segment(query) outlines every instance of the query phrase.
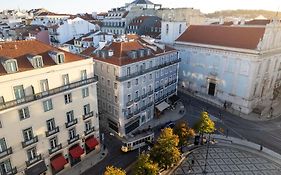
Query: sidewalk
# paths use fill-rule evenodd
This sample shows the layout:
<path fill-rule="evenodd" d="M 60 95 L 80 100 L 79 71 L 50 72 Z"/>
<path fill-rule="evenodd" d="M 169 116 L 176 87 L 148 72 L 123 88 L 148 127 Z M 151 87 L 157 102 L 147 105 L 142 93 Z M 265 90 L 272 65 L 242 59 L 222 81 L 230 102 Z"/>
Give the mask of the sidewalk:
<path fill-rule="evenodd" d="M 241 112 L 232 108 L 228 108 L 226 111 L 242 118 L 247 119 L 245 120 L 258 121 L 264 121 L 271 120 L 280 116 L 278 112 L 279 110 L 281 113 L 281 108 L 278 106 L 272 106 L 275 108 L 274 111 L 273 116 L 269 118 L 267 115 L 262 116 L 252 112 L 250 114 L 246 114 L 240 113 Z M 222 101 L 220 102 L 210 99 L 206 99 L 204 95 L 203 94 L 191 92 L 187 90 L 180 87 L 178 87 L 178 91 L 182 93 L 186 94 L 195 98 L 202 101 L 207 103 L 218 108 L 223 108 L 223 103 Z"/>
<path fill-rule="evenodd" d="M 153 119 L 139 127 L 136 129 L 139 130 L 148 129 L 149 127 L 154 128 L 163 125 L 168 122 L 172 121 L 176 121 L 180 119 L 185 115 L 186 111 L 180 114 L 179 111 L 181 110 L 181 106 L 183 106 L 183 104 L 179 101 L 175 107 L 175 109 L 167 109 L 167 110 L 163 112 L 165 113 L 159 116 L 161 117 L 154 117 Z"/>
<path fill-rule="evenodd" d="M 79 175 L 81 174 L 101 161 L 107 156 L 108 152 L 108 150 L 107 149 L 103 150 L 103 145 L 100 145 L 101 149 L 100 149 L 99 153 L 96 153 L 96 151 L 94 151 L 88 154 L 87 157 L 82 160 L 76 165 L 75 166 L 68 169 L 60 173 L 57 174 L 60 175 Z"/>

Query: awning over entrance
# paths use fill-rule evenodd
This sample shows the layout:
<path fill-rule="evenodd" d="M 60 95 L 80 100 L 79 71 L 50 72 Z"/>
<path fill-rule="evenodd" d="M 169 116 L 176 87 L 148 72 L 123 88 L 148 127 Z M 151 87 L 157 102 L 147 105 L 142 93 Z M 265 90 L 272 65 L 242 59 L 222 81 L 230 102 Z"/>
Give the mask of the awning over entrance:
<path fill-rule="evenodd" d="M 169 104 L 164 101 L 162 102 L 155 107 L 161 112 L 170 106 Z"/>
<path fill-rule="evenodd" d="M 87 146 L 90 148 L 88 149 L 92 149 L 91 150 L 95 148 L 99 143 L 95 137 L 92 137 L 90 138 L 85 141 Z"/>
<path fill-rule="evenodd" d="M 55 169 L 53 170 L 58 171 L 64 168 L 64 165 L 67 164 L 67 160 L 65 159 L 63 155 L 61 155 L 51 160 L 51 166 Z"/>
<path fill-rule="evenodd" d="M 69 152 L 73 159 L 74 157 L 75 159 L 80 157 L 84 152 L 84 150 L 78 145 L 74 147 L 69 150 Z"/>
<path fill-rule="evenodd" d="M 180 98 L 176 95 L 174 95 L 169 98 L 169 99 L 171 102 L 173 104 L 180 100 Z"/>
<path fill-rule="evenodd" d="M 25 170 L 25 174 L 28 175 L 36 175 L 44 173 L 46 170 L 47 172 L 47 168 L 46 165 L 44 161 L 42 161 L 33 166 Z"/>

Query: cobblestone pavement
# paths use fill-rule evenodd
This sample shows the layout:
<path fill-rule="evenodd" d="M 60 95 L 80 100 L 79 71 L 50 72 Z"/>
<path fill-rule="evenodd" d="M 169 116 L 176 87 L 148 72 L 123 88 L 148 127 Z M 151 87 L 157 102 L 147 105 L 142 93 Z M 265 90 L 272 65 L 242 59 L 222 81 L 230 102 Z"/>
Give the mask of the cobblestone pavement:
<path fill-rule="evenodd" d="M 208 156 L 206 170 L 208 175 L 281 175 L 281 162 L 278 164 L 272 161 L 265 158 L 261 155 L 252 153 L 242 150 L 235 148 L 223 146 L 210 146 Z M 194 175 L 205 174 L 201 172 L 203 172 L 205 163 L 206 153 L 207 147 L 203 147 L 193 151 L 189 154 L 187 160 L 186 158 L 173 174 L 174 175 Z M 194 164 L 192 166 L 192 160 L 194 160 Z"/>

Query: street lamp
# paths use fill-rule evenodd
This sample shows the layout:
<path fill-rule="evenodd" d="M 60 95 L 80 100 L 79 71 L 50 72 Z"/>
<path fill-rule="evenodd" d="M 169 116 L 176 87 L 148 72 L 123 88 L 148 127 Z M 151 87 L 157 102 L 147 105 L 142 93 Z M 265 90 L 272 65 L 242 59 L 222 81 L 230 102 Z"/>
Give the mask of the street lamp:
<path fill-rule="evenodd" d="M 207 148 L 205 160 L 204 168 L 202 172 L 203 174 L 207 174 L 206 168 L 207 166 L 208 153 L 209 149 L 210 141 L 210 133 L 209 135 L 207 144 Z"/>

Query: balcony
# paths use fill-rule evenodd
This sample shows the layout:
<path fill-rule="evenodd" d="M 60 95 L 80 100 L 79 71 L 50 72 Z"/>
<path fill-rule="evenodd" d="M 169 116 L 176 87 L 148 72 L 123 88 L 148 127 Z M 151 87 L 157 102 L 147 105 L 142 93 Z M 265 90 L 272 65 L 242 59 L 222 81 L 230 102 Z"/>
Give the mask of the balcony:
<path fill-rule="evenodd" d="M 130 113 L 126 115 L 126 119 L 129 119 L 133 117 L 135 115 L 132 113 Z"/>
<path fill-rule="evenodd" d="M 68 144 L 71 144 L 79 140 L 79 134 L 76 135 L 76 136 L 70 139 L 68 139 Z"/>
<path fill-rule="evenodd" d="M 95 131 L 93 126 L 90 130 L 84 131 L 85 136 L 86 136 L 94 132 Z"/>
<path fill-rule="evenodd" d="M 42 92 L 35 94 L 27 96 L 19 100 L 14 100 L 5 102 L 0 104 L 0 111 L 3 110 L 13 107 L 30 102 L 48 97 L 66 91 L 79 87 L 96 82 L 97 82 L 97 78 L 95 77 L 93 77 L 88 79 L 79 81 L 62 86 L 53 89 L 47 90 L 49 91 Z"/>
<path fill-rule="evenodd" d="M 58 126 L 52 130 L 48 131 L 45 132 L 46 137 L 48 137 L 53 135 L 59 132 L 60 130 L 59 131 L 59 126 Z"/>
<path fill-rule="evenodd" d="M 127 106 L 131 106 L 134 102 L 133 100 L 130 101 L 126 103 Z"/>
<path fill-rule="evenodd" d="M 94 116 L 94 115 L 93 111 L 89 112 L 88 114 L 84 114 L 83 116 L 83 120 L 85 120 L 89 118 Z"/>
<path fill-rule="evenodd" d="M 138 98 L 137 96 L 134 100 L 134 102 L 136 102 L 140 101 L 140 95 Z"/>
<path fill-rule="evenodd" d="M 147 93 L 148 95 L 149 96 L 153 94 L 153 91 L 152 90 Z"/>
<path fill-rule="evenodd" d="M 148 107 L 146 108 L 153 106 L 154 102 L 151 102 L 146 105 Z"/>
<path fill-rule="evenodd" d="M 0 159 L 5 157 L 13 153 L 12 148 L 10 147 L 5 150 L 1 152 L 0 153 Z"/>
<path fill-rule="evenodd" d="M 26 161 L 26 166 L 28 167 L 40 161 L 41 159 L 42 161 L 42 157 L 40 153 L 39 155 L 38 155 L 31 160 Z"/>
<path fill-rule="evenodd" d="M 166 84 L 165 83 L 165 87 L 167 87 L 177 82 L 177 80 L 172 80 L 174 81 L 171 81 Z"/>
<path fill-rule="evenodd" d="M 15 167 L 10 170 L 11 171 L 6 172 L 6 175 L 15 175 L 19 172 L 17 172 L 17 168 Z"/>
<path fill-rule="evenodd" d="M 148 93 L 142 95 L 142 99 L 146 98 L 148 95 Z"/>
<path fill-rule="evenodd" d="M 142 75 L 153 71 L 159 69 L 175 64 L 180 62 L 181 61 L 180 57 L 179 59 L 172 61 L 164 63 L 160 65 L 155 66 L 147 69 L 145 69 L 141 71 L 136 72 L 129 75 L 123 76 L 122 77 L 116 76 L 116 81 L 119 81 L 120 82 L 128 80 L 135 77 L 140 76 Z"/>
<path fill-rule="evenodd" d="M 78 123 L 78 119 L 77 118 L 73 120 L 66 123 L 65 124 L 66 128 L 68 128 L 72 126 L 73 126 Z"/>
<path fill-rule="evenodd" d="M 139 114 L 141 110 L 139 109 L 138 109 L 134 111 L 134 115 L 135 115 Z"/>
<path fill-rule="evenodd" d="M 141 107 L 141 111 L 143 111 L 147 109 L 147 105 Z"/>
<path fill-rule="evenodd" d="M 56 147 L 49 149 L 49 155 L 50 155 L 62 149 L 62 144 L 57 145 Z"/>
<path fill-rule="evenodd" d="M 23 141 L 22 144 L 23 149 L 24 148 L 28 146 L 38 142 L 38 136 L 36 136 L 34 137 L 29 140 Z"/>
<path fill-rule="evenodd" d="M 163 86 L 159 86 L 159 87 L 155 89 L 155 92 L 157 92 L 163 89 Z"/>

